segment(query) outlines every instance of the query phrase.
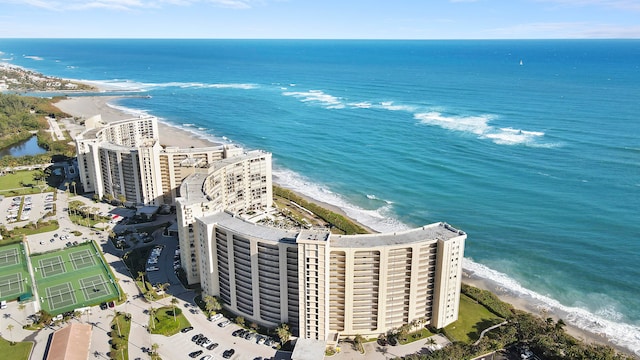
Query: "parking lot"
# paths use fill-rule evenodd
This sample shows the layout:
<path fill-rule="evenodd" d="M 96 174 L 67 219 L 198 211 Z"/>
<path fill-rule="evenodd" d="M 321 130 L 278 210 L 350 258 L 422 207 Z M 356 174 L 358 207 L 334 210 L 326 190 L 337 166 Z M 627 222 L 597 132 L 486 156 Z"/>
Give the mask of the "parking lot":
<path fill-rule="evenodd" d="M 29 222 L 36 222 L 40 219 L 47 213 L 53 210 L 53 205 L 54 201 L 52 192 L 47 193 L 26 195 L 19 196 L 5 197 L 0 204 L 0 211 L 4 216 L 3 223 L 14 224 L 17 226 L 21 226 Z M 23 212 L 19 212 L 21 208 Z"/>
<path fill-rule="evenodd" d="M 234 353 L 227 358 L 242 360 L 252 360 L 261 357 L 267 359 L 290 359 L 290 353 L 279 352 L 272 347 L 275 343 L 268 346 L 264 344 L 264 340 L 258 343 L 259 339 L 254 334 L 251 338 L 247 339 L 232 335 L 233 332 L 241 329 L 237 324 L 231 323 L 225 327 L 221 327 L 216 324 L 224 323 L 225 318 L 221 318 L 216 321 L 209 322 L 202 313 L 196 315 L 199 320 L 193 321 L 194 316 L 191 312 L 188 317 L 191 322 L 194 329 L 184 333 L 180 332 L 170 337 L 171 347 L 163 346 L 160 350 L 162 357 L 172 359 L 189 358 L 189 354 L 200 351 L 203 352 L 194 358 L 199 359 L 207 355 L 212 355 L 214 359 L 222 359 L 225 352 L 233 348 Z M 195 342 L 203 336 L 209 339 L 206 343 L 201 340 L 200 346 Z M 215 343 L 219 344 L 210 350 L 206 347 Z M 184 313 L 195 307 L 191 304 Z"/>

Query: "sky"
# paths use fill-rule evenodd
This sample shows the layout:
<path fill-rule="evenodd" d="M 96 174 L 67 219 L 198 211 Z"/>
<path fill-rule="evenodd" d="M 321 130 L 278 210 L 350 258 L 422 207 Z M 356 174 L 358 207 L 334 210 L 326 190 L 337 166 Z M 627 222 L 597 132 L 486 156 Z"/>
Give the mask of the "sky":
<path fill-rule="evenodd" d="M 640 38 L 640 0 L 0 0 L 0 38 L 180 38 L 249 39 L 535 39 L 580 38 Z"/>

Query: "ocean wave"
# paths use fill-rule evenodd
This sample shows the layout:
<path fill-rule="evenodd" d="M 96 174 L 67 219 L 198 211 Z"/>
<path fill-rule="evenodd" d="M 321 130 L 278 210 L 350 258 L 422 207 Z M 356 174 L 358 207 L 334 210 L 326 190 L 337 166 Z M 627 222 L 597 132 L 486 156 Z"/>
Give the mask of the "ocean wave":
<path fill-rule="evenodd" d="M 139 91 L 147 91 L 162 88 L 184 88 L 182 89 L 192 88 L 230 89 L 239 89 L 246 90 L 255 89 L 259 87 L 257 84 L 245 83 L 211 83 L 189 82 L 178 82 L 150 83 L 138 82 L 126 79 L 111 79 L 109 80 L 79 80 L 79 81 L 92 84 L 98 87 L 110 90 Z"/>
<path fill-rule="evenodd" d="M 301 102 L 319 104 L 328 109 L 382 109 L 390 111 L 401 111 L 409 113 L 423 124 L 437 126 L 454 131 L 471 133 L 482 139 L 488 139 L 499 145 L 524 145 L 534 147 L 555 147 L 559 144 L 544 143 L 539 140 L 545 136 L 545 133 L 540 131 L 532 131 L 508 127 L 498 128 L 488 124 L 498 116 L 490 114 L 472 115 L 468 116 L 460 115 L 446 115 L 441 111 L 430 110 L 421 112 L 421 106 L 406 104 L 398 104 L 392 101 L 383 101 L 376 104 L 369 101 L 360 101 L 344 102 L 342 98 L 331 95 L 321 90 L 310 90 L 306 91 L 284 91 L 283 95 L 298 98 Z"/>
<path fill-rule="evenodd" d="M 33 60 L 38 61 L 43 61 L 44 59 L 44 58 L 37 56 L 23 55 L 24 58 Z"/>
<path fill-rule="evenodd" d="M 393 204 L 393 202 L 391 201 L 386 200 L 378 198 L 376 195 L 371 194 L 367 194 L 366 197 L 370 200 L 381 201 L 387 204 Z"/>
<path fill-rule="evenodd" d="M 438 126 L 442 128 L 454 131 L 470 133 L 476 135 L 482 139 L 489 139 L 499 145 L 525 145 L 535 147 L 553 147 L 557 144 L 550 144 L 542 143 L 538 140 L 543 137 L 546 133 L 538 131 L 530 131 L 508 127 L 504 128 L 496 128 L 488 123 L 496 119 L 496 115 L 487 114 L 472 116 L 444 115 L 442 112 L 432 111 L 431 112 L 419 113 L 414 114 L 414 118 L 418 120 L 423 124 L 428 125 Z"/>
<path fill-rule="evenodd" d="M 567 323 L 593 334 L 604 337 L 613 344 L 626 348 L 635 353 L 640 355 L 640 327 L 638 326 L 621 322 L 623 317 L 611 303 L 603 306 L 594 313 L 582 307 L 572 306 L 565 306 L 556 300 L 525 288 L 519 283 L 507 275 L 475 262 L 471 259 L 465 257 L 463 261 L 463 267 L 466 272 L 471 272 L 476 276 L 492 283 L 503 292 L 522 299 L 533 307 L 555 313 Z"/>
<path fill-rule="evenodd" d="M 402 104 L 398 105 L 393 103 L 395 102 L 391 101 L 387 101 L 383 102 L 380 102 L 379 107 L 386 110 L 393 111 L 401 111 L 412 112 L 416 111 L 416 107 L 411 105 L 404 105 Z"/>
<path fill-rule="evenodd" d="M 293 171 L 274 166 L 273 172 L 274 182 L 282 186 L 293 190 L 318 201 L 332 205 L 337 207 L 344 211 L 346 215 L 367 226 L 376 231 L 383 232 L 391 232 L 410 228 L 394 218 L 392 212 L 392 204 L 388 203 L 374 210 L 367 210 L 350 203 L 341 196 L 333 192 L 326 187 L 316 183 Z"/>
<path fill-rule="evenodd" d="M 346 107 L 338 97 L 326 93 L 321 90 L 308 90 L 310 91 L 290 92 L 283 92 L 283 95 L 297 98 L 304 102 L 316 103 L 321 105 L 328 109 L 341 109 Z"/>

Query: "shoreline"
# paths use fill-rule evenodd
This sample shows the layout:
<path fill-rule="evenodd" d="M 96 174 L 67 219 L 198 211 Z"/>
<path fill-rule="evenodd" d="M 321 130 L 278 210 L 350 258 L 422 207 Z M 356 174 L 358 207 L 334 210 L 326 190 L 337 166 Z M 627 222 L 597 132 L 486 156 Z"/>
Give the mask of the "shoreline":
<path fill-rule="evenodd" d="M 58 101 L 54 106 L 74 117 L 85 119 L 99 114 L 105 122 L 110 122 L 133 118 L 137 116 L 108 105 L 111 102 L 115 102 L 127 96 L 118 96 L 107 95 L 103 96 L 71 97 Z M 563 317 L 553 309 L 539 306 L 534 300 L 512 294 L 492 280 L 479 276 L 463 267 L 462 282 L 481 289 L 490 291 L 498 296 L 502 301 L 512 304 L 514 308 L 528 312 L 538 316 L 550 317 L 557 321 Z M 197 147 L 215 146 L 220 144 L 207 139 L 200 137 L 192 132 L 180 128 L 174 125 L 159 121 L 160 144 L 166 146 Z M 638 356 L 631 349 L 617 345 L 604 336 L 581 328 L 564 320 L 566 324 L 565 331 L 573 337 L 586 343 L 593 344 L 607 345 L 621 353 L 636 357 Z M 348 216 L 345 211 L 337 206 L 312 198 L 297 191 L 287 188 L 309 202 L 314 203 L 336 213 L 342 215 L 371 232 L 376 233 L 371 228 Z M 84 127 L 70 120 L 67 129 L 74 138 Z M 274 181 L 275 185 L 286 188 L 281 184 Z M 71 127 L 76 126 L 73 133 Z"/>

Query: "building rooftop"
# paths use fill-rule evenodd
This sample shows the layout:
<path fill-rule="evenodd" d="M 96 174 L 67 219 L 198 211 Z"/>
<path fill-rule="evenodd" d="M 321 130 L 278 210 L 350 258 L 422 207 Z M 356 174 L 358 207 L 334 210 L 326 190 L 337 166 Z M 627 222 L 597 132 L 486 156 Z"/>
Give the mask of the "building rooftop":
<path fill-rule="evenodd" d="M 440 222 L 427 225 L 418 228 L 390 233 L 367 234 L 353 235 L 338 235 L 332 234 L 330 238 L 331 243 L 331 247 L 339 247 L 350 248 L 383 246 L 409 244 L 430 239 L 435 240 L 447 240 L 464 235 L 464 232 L 456 229 L 445 223 Z"/>
<path fill-rule="evenodd" d="M 88 324 L 76 323 L 72 323 L 66 327 L 56 331 L 52 336 L 50 346 L 47 355 L 46 360 L 85 360 L 88 358 L 92 331 L 92 326 Z"/>
<path fill-rule="evenodd" d="M 218 213 L 201 218 L 201 221 L 208 223 L 215 223 L 222 227 L 230 229 L 239 234 L 249 237 L 257 238 L 277 242 L 294 242 L 300 232 L 296 230 L 288 230 L 267 226 L 257 224 L 244 219 L 228 212 L 220 212 Z"/>

